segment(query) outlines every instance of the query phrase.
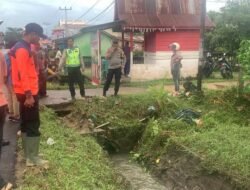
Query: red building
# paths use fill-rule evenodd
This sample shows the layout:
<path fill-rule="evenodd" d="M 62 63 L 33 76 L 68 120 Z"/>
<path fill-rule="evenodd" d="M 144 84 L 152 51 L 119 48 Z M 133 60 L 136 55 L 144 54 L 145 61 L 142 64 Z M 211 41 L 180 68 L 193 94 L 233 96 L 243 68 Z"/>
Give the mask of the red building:
<path fill-rule="evenodd" d="M 132 65 L 131 73 L 131 77 L 135 79 L 153 79 L 166 77 L 170 77 L 170 62 L 171 52 L 168 45 L 173 42 L 179 43 L 181 47 L 181 52 L 183 56 L 183 63 L 182 76 L 194 76 L 197 74 L 200 39 L 200 0 L 116 0 L 115 9 L 115 21 L 125 21 L 121 26 L 121 31 L 126 32 L 131 32 L 135 33 L 137 32 L 144 33 L 144 43 L 145 51 L 144 55 L 145 65 Z M 213 27 L 213 24 L 207 17 L 206 22 L 206 27 Z"/>

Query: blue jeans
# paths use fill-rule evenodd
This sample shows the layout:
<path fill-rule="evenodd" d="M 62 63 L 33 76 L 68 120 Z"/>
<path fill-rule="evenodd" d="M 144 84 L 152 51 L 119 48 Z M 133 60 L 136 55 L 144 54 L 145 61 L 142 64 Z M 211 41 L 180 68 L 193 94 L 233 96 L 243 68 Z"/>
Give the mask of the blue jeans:
<path fill-rule="evenodd" d="M 178 92 L 179 91 L 180 79 L 180 69 L 176 69 L 178 70 L 173 70 L 171 71 L 172 73 L 174 83 L 175 87 L 175 91 Z"/>
<path fill-rule="evenodd" d="M 124 68 L 124 75 L 127 76 L 129 75 L 130 71 L 130 60 L 127 60 Z"/>

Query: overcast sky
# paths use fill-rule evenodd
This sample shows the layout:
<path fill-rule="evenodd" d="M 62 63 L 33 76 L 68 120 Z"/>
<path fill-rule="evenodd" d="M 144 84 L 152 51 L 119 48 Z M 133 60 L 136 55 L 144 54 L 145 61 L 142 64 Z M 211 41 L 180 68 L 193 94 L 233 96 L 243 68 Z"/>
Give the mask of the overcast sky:
<path fill-rule="evenodd" d="M 64 11 L 59 11 L 59 7 L 72 7 L 72 11 L 68 11 L 68 19 L 77 19 L 93 5 L 97 0 L 0 0 L 0 20 L 4 20 L 4 24 L 0 25 L 0 31 L 6 30 L 6 27 L 22 27 L 26 24 L 30 22 L 36 22 L 40 24 L 45 28 L 47 27 L 47 32 L 51 30 L 57 24 L 60 19 L 64 19 Z M 113 0 L 101 0 L 92 11 L 91 11 L 83 18 L 86 22 L 92 19 L 108 6 Z M 114 20 L 113 19 L 113 5 L 107 12 L 89 24 L 98 24 Z M 224 6 L 224 3 L 208 3 L 207 7 L 208 11 L 211 10 L 215 10 L 217 11 Z"/>

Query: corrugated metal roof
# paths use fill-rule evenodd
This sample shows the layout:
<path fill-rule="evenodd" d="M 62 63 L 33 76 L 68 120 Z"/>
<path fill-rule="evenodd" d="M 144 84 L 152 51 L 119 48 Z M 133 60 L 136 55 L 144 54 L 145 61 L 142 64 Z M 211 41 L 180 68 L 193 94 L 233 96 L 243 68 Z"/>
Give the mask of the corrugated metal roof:
<path fill-rule="evenodd" d="M 200 25 L 200 0 L 116 0 L 116 4 L 115 19 L 120 20 L 124 20 L 126 24 L 122 26 L 124 29 L 131 30 L 143 30 L 141 31 L 150 30 L 161 30 L 163 31 L 175 29 L 199 29 Z M 206 27 L 212 27 L 214 26 L 210 19 L 207 16 L 206 21 Z"/>

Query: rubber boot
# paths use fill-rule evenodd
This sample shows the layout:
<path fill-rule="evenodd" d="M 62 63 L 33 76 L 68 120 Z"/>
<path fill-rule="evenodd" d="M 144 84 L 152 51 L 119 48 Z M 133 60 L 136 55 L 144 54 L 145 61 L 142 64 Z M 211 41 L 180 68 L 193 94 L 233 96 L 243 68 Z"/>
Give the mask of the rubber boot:
<path fill-rule="evenodd" d="M 34 151 L 34 138 L 37 138 L 35 137 L 27 137 L 27 135 L 25 139 L 26 155 L 26 167 L 31 167 L 35 166 Z"/>
<path fill-rule="evenodd" d="M 26 133 L 22 133 L 21 136 L 22 142 L 22 146 L 24 154 L 24 159 L 26 159 L 27 155 L 26 141 Z"/>
<path fill-rule="evenodd" d="M 46 160 L 41 159 L 39 155 L 40 139 L 40 137 L 33 137 L 35 138 L 34 141 L 34 145 L 33 143 L 34 149 L 34 159 L 35 165 L 40 166 L 44 166 L 48 164 L 49 162 Z"/>
<path fill-rule="evenodd" d="M 106 90 L 103 89 L 103 96 L 106 97 Z"/>
<path fill-rule="evenodd" d="M 26 144 L 27 152 L 26 150 L 27 155 L 26 160 L 26 166 L 28 167 L 39 166 L 43 166 L 49 163 L 47 162 L 49 161 L 43 160 L 38 156 L 39 152 L 40 137 L 26 137 Z"/>

